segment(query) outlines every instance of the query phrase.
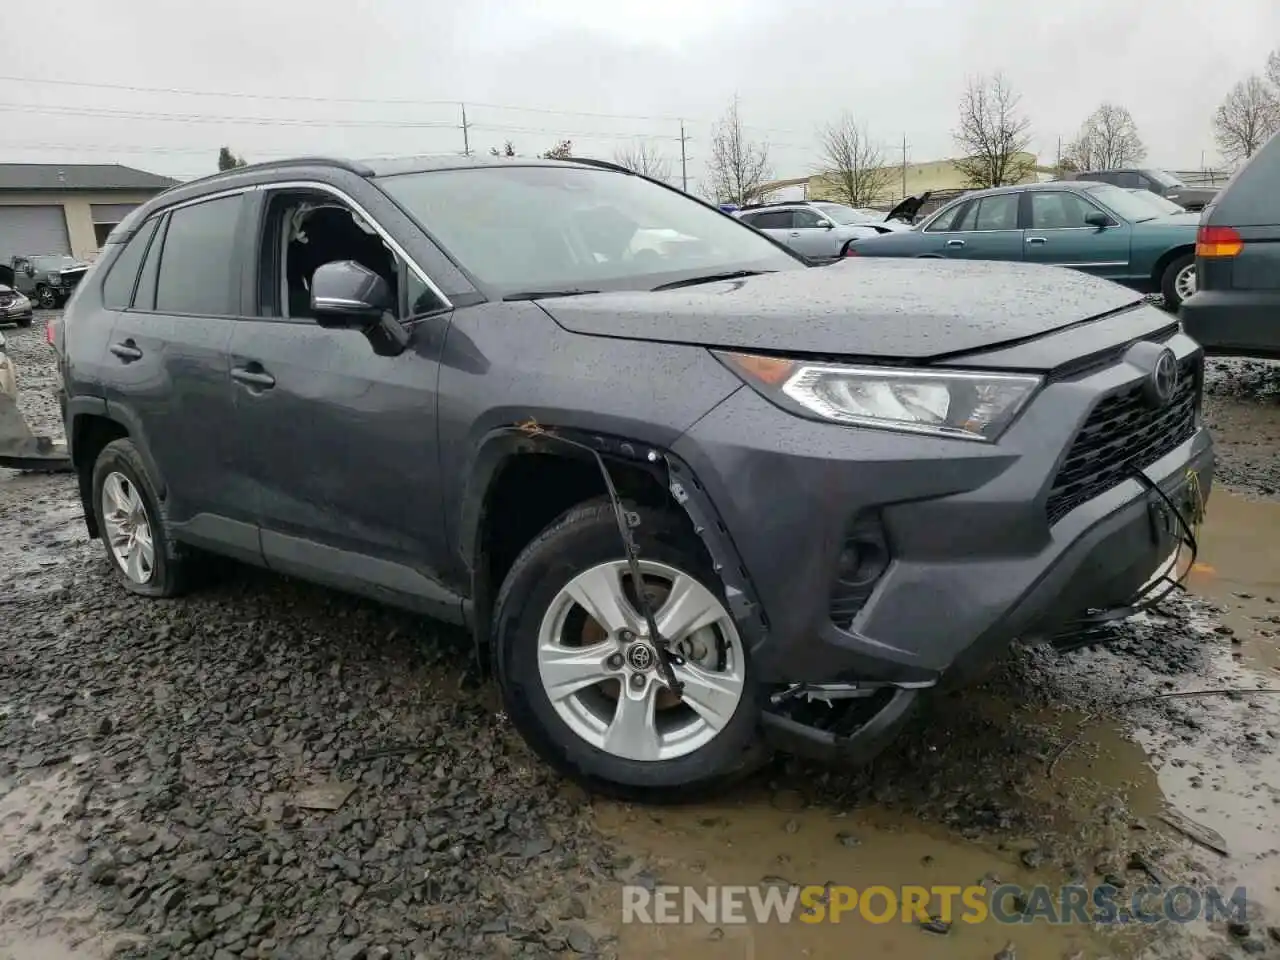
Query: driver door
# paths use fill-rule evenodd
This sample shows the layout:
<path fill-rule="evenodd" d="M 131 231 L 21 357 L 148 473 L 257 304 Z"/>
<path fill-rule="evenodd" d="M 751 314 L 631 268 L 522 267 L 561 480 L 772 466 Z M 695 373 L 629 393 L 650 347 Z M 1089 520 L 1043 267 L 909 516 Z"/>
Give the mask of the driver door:
<path fill-rule="evenodd" d="M 834 257 L 839 254 L 835 238 L 834 225 L 815 210 L 803 208 L 797 208 L 792 211 L 792 227 L 788 241 L 793 248 L 804 255 L 817 258 Z"/>
<path fill-rule="evenodd" d="M 376 595 L 444 616 L 456 601 L 440 589 L 430 571 L 440 569 L 447 556 L 441 513 L 436 415 L 439 350 L 449 318 L 444 302 L 423 284 L 385 243 L 383 230 L 362 220 L 332 195 L 316 189 L 280 190 L 260 194 L 257 213 L 260 240 L 253 310 L 236 321 L 230 344 L 230 370 L 247 490 L 256 503 L 264 560 L 274 570 Z M 398 295 L 397 320 L 418 317 L 406 350 L 386 349 L 373 330 L 322 328 L 310 314 L 309 280 L 318 265 L 337 260 L 353 260 L 385 277 Z"/>

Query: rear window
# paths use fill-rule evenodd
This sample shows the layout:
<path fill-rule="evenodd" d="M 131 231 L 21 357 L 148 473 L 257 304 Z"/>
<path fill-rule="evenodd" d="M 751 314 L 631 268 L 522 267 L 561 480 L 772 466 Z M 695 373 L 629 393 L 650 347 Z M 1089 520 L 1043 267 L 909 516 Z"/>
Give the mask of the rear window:
<path fill-rule="evenodd" d="M 1276 134 L 1240 168 L 1207 207 L 1203 223 L 1223 226 L 1280 226 L 1280 134 Z"/>
<path fill-rule="evenodd" d="M 143 226 L 128 242 L 110 266 L 103 285 L 103 305 L 110 309 L 119 310 L 128 308 L 131 304 L 140 266 L 149 243 L 158 223 L 158 219 L 154 219 Z"/>
<path fill-rule="evenodd" d="M 241 206 L 241 196 L 235 195 L 176 209 L 171 214 L 160 257 L 155 309 L 163 313 L 214 316 L 232 315 L 231 279 L 236 257 L 236 226 Z"/>

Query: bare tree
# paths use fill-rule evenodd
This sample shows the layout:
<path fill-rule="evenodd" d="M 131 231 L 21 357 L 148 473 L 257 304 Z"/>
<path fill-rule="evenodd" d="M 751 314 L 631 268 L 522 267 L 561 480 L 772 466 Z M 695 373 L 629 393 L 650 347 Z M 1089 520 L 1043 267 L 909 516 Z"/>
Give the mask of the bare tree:
<path fill-rule="evenodd" d="M 614 155 L 614 162 L 638 174 L 667 182 L 671 178 L 671 162 L 659 154 L 653 146 L 644 141 L 639 141 L 630 146 L 617 149 Z"/>
<path fill-rule="evenodd" d="M 1276 92 L 1280 93 L 1280 47 L 1269 55 L 1266 68 L 1266 72 L 1268 80 Z"/>
<path fill-rule="evenodd" d="M 865 126 L 859 126 L 851 115 L 845 114 L 839 121 L 824 128 L 820 135 L 820 155 L 825 177 L 831 185 L 836 200 L 854 207 L 867 206 L 880 198 L 893 179 L 894 171 L 886 166 L 882 147 L 870 138 Z"/>
<path fill-rule="evenodd" d="M 1255 75 L 1236 84 L 1216 111 L 1213 120 L 1216 141 L 1223 156 L 1234 163 L 1249 159 L 1280 127 L 1280 99 L 1261 77 Z M 1273 54 L 1274 65 L 1280 69 L 1280 59 Z"/>
<path fill-rule="evenodd" d="M 992 76 L 971 78 L 960 101 L 960 124 L 952 136 L 965 155 L 954 162 L 972 186 L 981 188 L 1005 185 L 1020 182 L 1034 167 L 1036 159 L 1028 154 L 1030 121 L 1019 110 L 1021 98 L 1013 89 L 1004 74 L 997 73 Z"/>
<path fill-rule="evenodd" d="M 562 140 L 558 144 L 540 155 L 545 159 L 568 159 L 573 156 L 573 148 L 571 140 Z"/>
<path fill-rule="evenodd" d="M 718 202 L 742 205 L 764 197 L 762 187 L 770 178 L 772 173 L 768 157 L 768 145 L 764 142 L 755 143 L 746 138 L 740 118 L 738 97 L 735 96 L 724 116 L 713 126 L 709 167 L 710 182 L 706 189 Z"/>
<path fill-rule="evenodd" d="M 1130 112 L 1125 107 L 1103 102 L 1084 122 L 1076 139 L 1068 148 L 1068 156 L 1080 170 L 1108 170 L 1134 166 L 1146 156 L 1146 149 L 1138 133 L 1137 126 Z"/>

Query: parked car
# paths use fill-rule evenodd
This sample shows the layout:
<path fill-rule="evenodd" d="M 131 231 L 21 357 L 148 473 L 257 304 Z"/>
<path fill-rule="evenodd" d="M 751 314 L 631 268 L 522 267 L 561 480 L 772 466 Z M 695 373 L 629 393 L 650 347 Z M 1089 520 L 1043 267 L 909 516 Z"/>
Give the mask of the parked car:
<path fill-rule="evenodd" d="M 909 229 L 908 225 L 888 218 L 884 213 L 872 218 L 854 208 L 839 203 L 823 201 L 787 201 L 743 207 L 737 214 L 739 219 L 807 257 L 818 259 L 843 256 L 849 243 L 854 240 Z"/>
<path fill-rule="evenodd" d="M 1241 167 L 1201 216 L 1196 251 L 1198 291 L 1182 305 L 1181 317 L 1187 330 L 1213 354 L 1248 355 L 1280 359 L 1280 136 L 1274 136 Z"/>
<path fill-rule="evenodd" d="M 1085 171 L 1069 175 L 1068 179 L 1106 183 L 1123 188 L 1144 190 L 1174 202 L 1184 209 L 1191 211 L 1200 211 L 1217 194 L 1217 187 L 1190 187 L 1174 174 L 1164 170 L 1146 168 L 1142 169 L 1120 169 Z"/>
<path fill-rule="evenodd" d="M 31 326 L 34 318 L 32 303 L 27 297 L 5 284 L 0 284 L 0 323 L 15 323 L 21 327 Z"/>
<path fill-rule="evenodd" d="M 1198 217 L 1157 196 L 1085 181 L 1059 181 L 970 192 L 942 208 L 912 231 L 857 241 L 850 246 L 849 255 L 873 257 L 925 257 L 974 260 L 1013 260 L 1070 267 L 1146 292 L 1162 293 L 1167 308 L 1174 311 L 1195 289 L 1195 239 Z"/>
<path fill-rule="evenodd" d="M 492 665 L 510 721 L 545 760 L 594 789 L 643 798 L 702 792 L 753 769 L 771 747 L 856 762 L 883 748 L 928 689 L 974 676 L 1011 642 L 1073 631 L 1081 614 L 1133 604 L 1178 543 L 1174 516 L 1211 484 L 1213 447 L 1198 414 L 1202 351 L 1171 319 L 1114 283 L 1022 265 L 850 260 L 817 267 L 701 200 L 604 162 L 450 157 L 367 163 L 303 160 L 244 167 L 178 186 L 140 206 L 115 230 L 54 335 L 87 529 L 102 540 L 114 577 L 133 594 L 170 598 L 192 582 L 200 549 L 403 605 L 471 628 L 478 655 Z M 637 229 L 695 238 L 631 256 Z"/>
<path fill-rule="evenodd" d="M 12 258 L 9 265 L 13 287 L 46 309 L 54 309 L 64 304 L 89 267 L 85 262 L 69 256 L 18 256 Z"/>

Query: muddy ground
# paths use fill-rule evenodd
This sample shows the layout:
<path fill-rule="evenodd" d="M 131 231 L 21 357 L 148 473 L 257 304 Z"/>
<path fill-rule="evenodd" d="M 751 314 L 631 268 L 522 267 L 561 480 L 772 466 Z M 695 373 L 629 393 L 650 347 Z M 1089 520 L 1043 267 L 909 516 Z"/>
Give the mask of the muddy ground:
<path fill-rule="evenodd" d="M 1280 956 L 1280 695 L 1232 693 L 1132 701 L 1180 691 L 1280 689 L 1280 370 L 1268 363 L 1213 362 L 1207 411 L 1223 456 L 1189 595 L 1117 628 L 1114 644 L 1064 655 L 1020 649 L 981 687 L 934 702 L 886 757 L 857 772 L 782 761 L 716 804 L 659 810 L 594 801 L 548 774 L 503 721 L 491 690 L 465 680 L 466 638 L 373 604 L 244 568 L 182 602 L 142 602 L 111 584 L 100 544 L 86 540 L 71 479 L 0 473 L 0 960 L 111 956 L 341 958 L 616 956 L 696 958 L 868 957 L 1027 958 Z M 619 923 L 622 883 L 760 884 L 780 879 L 806 884 L 1095 883 L 1244 886 L 1250 899 L 1248 924 L 956 925 L 941 933 L 908 924 L 641 927 Z M 32 331 L 6 330 L 30 418 L 45 431 L 60 429 L 48 394 L 50 357 L 39 322 Z"/>

